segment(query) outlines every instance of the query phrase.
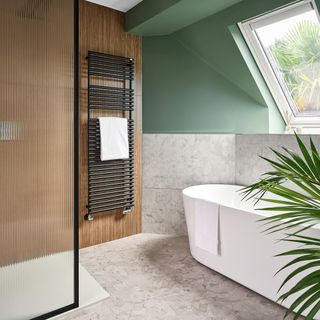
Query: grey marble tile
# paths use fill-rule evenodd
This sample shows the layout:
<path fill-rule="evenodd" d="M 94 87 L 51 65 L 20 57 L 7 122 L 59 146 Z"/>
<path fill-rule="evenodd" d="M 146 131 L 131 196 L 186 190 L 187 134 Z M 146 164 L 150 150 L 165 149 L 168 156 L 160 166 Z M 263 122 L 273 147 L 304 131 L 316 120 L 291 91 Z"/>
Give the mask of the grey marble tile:
<path fill-rule="evenodd" d="M 296 152 L 298 152 L 298 146 L 294 135 L 236 135 L 236 150 L 235 155 L 236 161 L 235 180 L 236 184 L 247 185 L 256 182 L 261 175 L 271 169 L 270 167 L 263 159 L 259 158 L 259 155 L 273 159 L 274 156 L 270 148 L 278 150 L 283 146 Z M 315 144 L 319 146 L 320 144 L 320 136 L 312 136 Z M 302 136 L 302 140 L 308 143 L 310 136 Z"/>
<path fill-rule="evenodd" d="M 162 234 L 185 235 L 187 234 L 187 230 L 183 205 L 182 194 L 182 190 L 172 189 L 143 189 L 142 219 L 142 226 L 143 232 L 146 232 Z"/>
<path fill-rule="evenodd" d="M 144 188 L 167 188 L 182 189 L 191 185 L 207 183 L 233 183 L 235 170 L 235 135 L 229 135 L 187 134 L 143 134 L 143 184 Z"/>
<path fill-rule="evenodd" d="M 178 237 L 149 234 L 141 234 L 81 250 L 81 263 L 111 295 L 109 299 L 87 308 L 72 312 L 67 315 L 59 317 L 60 320 L 199 320 L 282 320 L 285 312 L 283 308 L 238 284 L 203 266 L 194 260 L 189 253 L 188 241 L 186 237 Z"/>
<path fill-rule="evenodd" d="M 235 178 L 236 184 L 243 185 L 250 184 L 257 181 L 261 174 L 268 171 L 270 168 L 266 162 L 259 158 L 259 156 L 264 156 L 265 149 L 268 144 L 269 143 L 262 139 L 262 136 L 258 137 L 257 135 L 236 135 L 236 163 Z"/>
<path fill-rule="evenodd" d="M 186 234 L 186 227 L 181 192 L 183 188 L 193 185 L 209 183 L 228 183 L 233 184 L 235 177 L 235 135 L 185 134 L 143 134 L 143 199 L 142 222 L 143 230 L 147 232 L 182 235 L 180 234 Z"/>

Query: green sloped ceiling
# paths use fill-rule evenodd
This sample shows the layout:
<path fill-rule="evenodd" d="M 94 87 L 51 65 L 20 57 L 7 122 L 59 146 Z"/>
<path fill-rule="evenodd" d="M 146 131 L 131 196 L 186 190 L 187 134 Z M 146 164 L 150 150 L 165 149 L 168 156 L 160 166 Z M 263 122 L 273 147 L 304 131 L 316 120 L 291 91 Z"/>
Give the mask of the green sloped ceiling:
<path fill-rule="evenodd" d="M 243 0 L 144 0 L 132 9 L 126 14 L 126 30 L 131 33 L 147 36 L 162 35 L 167 35 L 172 33 L 211 15 L 235 4 Z"/>

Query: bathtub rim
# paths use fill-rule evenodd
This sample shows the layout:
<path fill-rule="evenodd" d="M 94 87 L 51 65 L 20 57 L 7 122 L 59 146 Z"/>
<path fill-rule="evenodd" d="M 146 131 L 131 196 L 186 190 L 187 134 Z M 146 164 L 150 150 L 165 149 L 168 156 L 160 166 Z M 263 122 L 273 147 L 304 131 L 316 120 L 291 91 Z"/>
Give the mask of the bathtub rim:
<path fill-rule="evenodd" d="M 232 192 L 235 192 L 239 187 L 239 189 L 247 187 L 243 185 L 219 183 L 214 183 L 210 184 L 206 183 L 207 184 L 201 184 L 189 186 L 182 190 L 183 197 L 187 197 L 195 200 L 199 200 L 206 201 L 220 205 L 221 207 L 225 207 L 244 212 L 254 214 L 263 218 L 266 218 L 277 214 L 278 212 L 256 209 L 252 204 L 250 205 L 246 200 L 239 202 L 244 205 L 239 207 L 230 203 L 222 203 L 205 198 L 201 197 L 197 197 L 186 193 L 191 190 L 202 187 L 208 187 L 219 186 L 233 189 Z M 320 223 L 309 228 L 320 229 Z M 261 207 L 268 207 L 267 201 L 266 205 Z M 306 226 L 305 224 L 301 224 L 301 226 Z M 239 193 L 239 197 L 241 197 L 240 195 Z"/>

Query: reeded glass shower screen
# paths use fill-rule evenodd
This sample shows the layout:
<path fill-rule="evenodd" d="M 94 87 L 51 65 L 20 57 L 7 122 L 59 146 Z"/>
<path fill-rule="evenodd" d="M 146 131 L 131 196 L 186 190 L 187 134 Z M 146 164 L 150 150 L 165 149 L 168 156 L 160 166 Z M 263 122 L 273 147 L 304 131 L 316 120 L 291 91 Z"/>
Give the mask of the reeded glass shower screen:
<path fill-rule="evenodd" d="M 75 307 L 78 301 L 77 260 L 76 185 L 75 173 L 76 161 L 75 151 L 76 91 L 76 51 L 75 40 L 77 17 L 76 11 L 77 3 L 71 0 L 0 0 L 0 205 L 0 320 L 14 320 L 41 319 Z"/>

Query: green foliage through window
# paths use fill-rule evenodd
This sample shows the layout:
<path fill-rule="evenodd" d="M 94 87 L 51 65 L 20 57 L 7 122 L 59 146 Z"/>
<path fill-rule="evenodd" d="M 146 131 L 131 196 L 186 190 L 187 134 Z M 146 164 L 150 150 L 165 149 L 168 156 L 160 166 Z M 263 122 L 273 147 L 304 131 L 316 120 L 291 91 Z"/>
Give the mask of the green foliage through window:
<path fill-rule="evenodd" d="M 272 65 L 280 74 L 280 78 L 284 80 L 282 85 L 288 89 L 288 92 L 292 98 L 297 109 L 295 113 L 304 113 L 320 111 L 320 24 L 307 20 L 302 20 L 292 27 L 280 40 L 276 40 L 274 44 L 270 45 L 268 55 Z"/>

